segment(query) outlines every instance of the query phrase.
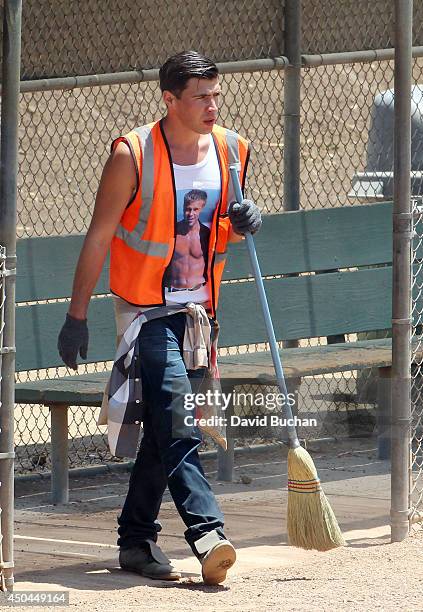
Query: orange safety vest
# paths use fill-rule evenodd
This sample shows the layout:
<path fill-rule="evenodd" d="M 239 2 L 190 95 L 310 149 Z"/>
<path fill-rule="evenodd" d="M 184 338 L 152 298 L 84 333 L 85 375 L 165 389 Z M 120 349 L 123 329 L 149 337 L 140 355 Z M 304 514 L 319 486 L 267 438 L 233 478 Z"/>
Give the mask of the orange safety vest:
<path fill-rule="evenodd" d="M 110 264 L 110 287 L 112 292 L 132 304 L 142 306 L 157 306 L 166 305 L 163 278 L 167 267 L 172 259 L 176 241 L 176 188 L 170 151 L 162 126 L 162 121 L 158 121 L 135 129 L 126 135 L 112 142 L 112 151 L 121 140 L 127 143 L 136 162 L 137 178 L 137 191 L 125 211 L 111 243 Z M 232 131 L 215 125 L 212 134 L 219 162 L 221 178 L 221 196 L 213 217 L 209 239 L 208 276 L 211 280 L 212 304 L 211 316 L 215 317 L 218 300 L 220 283 L 225 263 L 230 222 L 227 213 L 227 204 L 235 200 L 229 173 L 229 164 L 237 163 L 240 168 L 242 187 L 244 185 L 249 153 L 247 141 Z"/>

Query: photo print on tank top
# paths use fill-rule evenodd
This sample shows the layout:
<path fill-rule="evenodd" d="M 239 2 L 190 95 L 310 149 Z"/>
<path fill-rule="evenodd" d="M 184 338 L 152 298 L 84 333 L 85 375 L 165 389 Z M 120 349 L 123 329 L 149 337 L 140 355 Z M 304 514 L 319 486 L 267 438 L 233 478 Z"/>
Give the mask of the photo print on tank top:
<path fill-rule="evenodd" d="M 184 304 L 190 302 L 207 304 L 210 300 L 211 293 L 208 275 L 208 254 L 210 230 L 214 213 L 220 199 L 220 172 L 217 156 L 213 142 L 210 137 L 210 145 L 204 160 L 197 164 L 188 166 L 173 165 L 175 178 L 177 211 L 176 236 L 175 249 L 164 278 L 166 304 Z"/>

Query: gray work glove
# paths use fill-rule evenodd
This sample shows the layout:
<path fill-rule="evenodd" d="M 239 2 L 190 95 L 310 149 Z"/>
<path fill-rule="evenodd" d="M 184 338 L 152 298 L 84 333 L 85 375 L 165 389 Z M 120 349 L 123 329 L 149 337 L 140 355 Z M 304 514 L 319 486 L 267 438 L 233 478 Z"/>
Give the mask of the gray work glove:
<path fill-rule="evenodd" d="M 77 370 L 76 360 L 79 352 L 81 358 L 87 359 L 88 341 L 89 336 L 88 332 L 87 319 L 82 320 L 77 319 L 68 314 L 66 316 L 66 320 L 60 332 L 58 339 L 58 349 L 60 356 L 65 364 L 72 369 Z"/>
<path fill-rule="evenodd" d="M 229 205 L 228 213 L 234 232 L 240 235 L 245 235 L 248 231 L 252 234 L 256 233 L 260 228 L 262 223 L 260 210 L 252 201 L 243 199 L 241 203 L 233 202 Z"/>

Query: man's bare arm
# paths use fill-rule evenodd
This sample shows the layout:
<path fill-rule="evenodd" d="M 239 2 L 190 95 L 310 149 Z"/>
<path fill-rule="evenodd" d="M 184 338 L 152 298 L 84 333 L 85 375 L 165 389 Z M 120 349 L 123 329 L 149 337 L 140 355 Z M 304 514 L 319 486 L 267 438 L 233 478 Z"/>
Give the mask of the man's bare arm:
<path fill-rule="evenodd" d="M 127 146 L 120 142 L 105 164 L 97 194 L 93 216 L 80 254 L 74 278 L 71 303 L 69 309 L 69 314 L 76 319 L 86 319 L 89 302 L 93 291 L 101 272 L 112 239 L 122 215 L 136 188 L 136 173 L 132 156 Z"/>

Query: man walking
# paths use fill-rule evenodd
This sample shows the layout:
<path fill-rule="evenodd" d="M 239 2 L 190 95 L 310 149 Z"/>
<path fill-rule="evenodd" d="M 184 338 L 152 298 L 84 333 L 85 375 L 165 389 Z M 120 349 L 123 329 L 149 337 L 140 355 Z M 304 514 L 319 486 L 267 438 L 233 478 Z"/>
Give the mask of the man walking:
<path fill-rule="evenodd" d="M 58 348 L 64 362 L 75 370 L 78 352 L 85 360 L 88 346 L 87 310 L 92 293 L 110 247 L 110 287 L 114 296 L 118 334 L 124 345 L 134 328 L 138 335 L 133 339 L 131 370 L 134 374 L 133 384 L 121 386 L 129 390 L 124 402 L 119 426 L 108 432 L 115 438 L 114 450 L 119 457 L 134 454 L 141 420 L 143 424 L 143 436 L 130 479 L 128 493 L 119 520 L 120 567 L 154 579 L 174 580 L 181 577 L 156 543 L 161 526 L 157 519 L 163 494 L 167 485 L 179 513 L 186 526 L 185 538 L 201 564 L 204 583 L 221 584 L 236 558 L 234 546 L 225 538 L 223 516 L 201 466 L 198 453 L 201 436 L 196 427 L 183 437 L 174 437 L 172 417 L 175 407 L 191 389 L 190 379 L 201 380 L 210 368 L 213 355 L 208 351 L 205 361 L 193 362 L 187 357 L 186 342 L 194 334 L 213 334 L 221 279 L 225 262 L 227 243 L 249 231 L 253 233 L 261 226 L 260 211 L 251 201 L 245 200 L 235 207 L 229 175 L 229 163 L 239 163 L 242 183 L 245 179 L 249 155 L 247 141 L 231 131 L 216 125 L 220 87 L 217 68 L 213 61 L 191 50 L 169 58 L 160 70 L 160 85 L 167 113 L 161 121 L 140 127 L 114 141 L 101 178 L 92 220 L 78 261 L 69 311 L 59 337 Z M 193 266 L 176 279 L 175 255 L 181 245 L 177 230 L 178 206 L 192 190 L 202 190 L 205 207 L 183 215 L 187 226 L 198 224 L 200 212 L 209 230 L 206 241 L 204 230 L 200 245 L 202 274 L 195 268 L 199 237 L 191 231 L 192 243 L 186 262 Z M 114 373 L 125 362 L 124 374 L 129 368 L 124 354 L 120 362 L 116 359 Z M 193 314 L 201 320 L 203 325 L 193 325 Z M 112 373 L 110 401 L 114 398 Z M 205 344 L 210 347 L 210 336 Z"/>

